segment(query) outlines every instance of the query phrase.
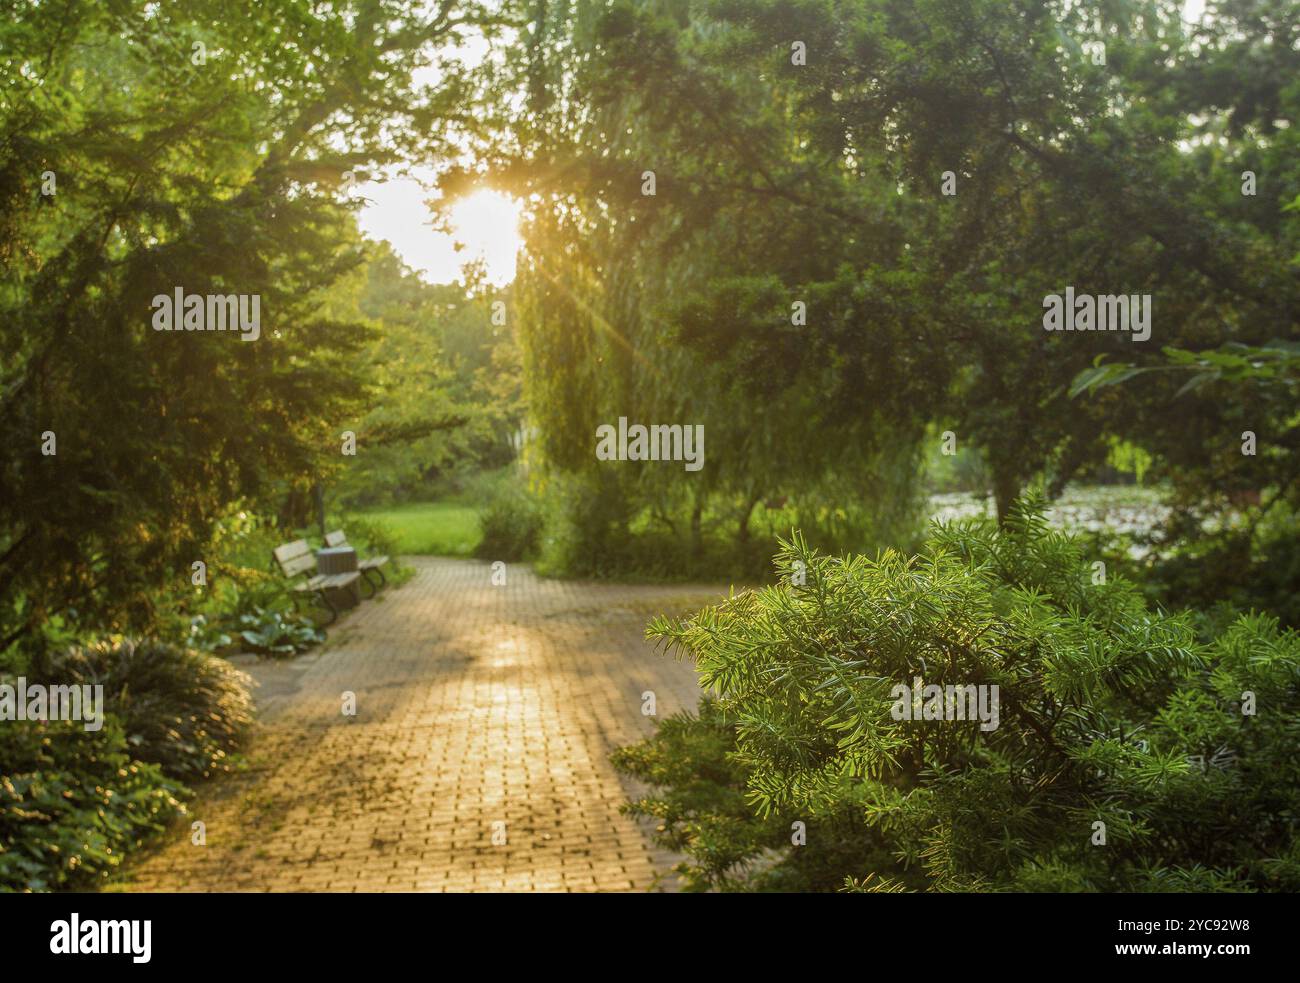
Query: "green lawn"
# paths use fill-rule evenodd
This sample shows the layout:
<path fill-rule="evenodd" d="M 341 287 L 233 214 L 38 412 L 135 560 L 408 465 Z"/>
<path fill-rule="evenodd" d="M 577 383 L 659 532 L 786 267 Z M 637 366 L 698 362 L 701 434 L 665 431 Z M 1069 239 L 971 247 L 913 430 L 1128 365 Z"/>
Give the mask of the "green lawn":
<path fill-rule="evenodd" d="M 481 537 L 476 508 L 464 505 L 438 502 L 434 503 L 418 503 L 361 511 L 361 515 L 388 528 L 396 539 L 398 552 L 405 554 L 426 554 L 456 556 L 471 556 Z"/>

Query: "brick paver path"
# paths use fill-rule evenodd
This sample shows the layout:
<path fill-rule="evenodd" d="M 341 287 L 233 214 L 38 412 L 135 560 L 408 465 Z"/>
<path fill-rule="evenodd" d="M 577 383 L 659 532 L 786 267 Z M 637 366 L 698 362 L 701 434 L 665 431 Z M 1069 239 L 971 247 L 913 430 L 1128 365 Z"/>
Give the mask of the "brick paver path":
<path fill-rule="evenodd" d="M 324 649 L 287 663 L 261 662 L 246 667 L 258 681 L 259 722 L 247 773 L 204 786 L 184 823 L 170 828 L 163 846 L 128 867 L 126 885 L 140 891 L 342 891 L 651 890 L 673 860 L 655 851 L 642 828 L 617 810 L 631 790 L 609 764 L 609 751 L 652 732 L 652 720 L 642 714 L 642 693 L 653 690 L 660 718 L 697 702 L 698 691 L 692 666 L 656 652 L 641 636 L 646 621 L 656 613 L 684 613 L 721 596 L 717 588 L 620 586 L 545 580 L 521 566 L 509 566 L 506 586 L 492 586 L 490 565 L 475 561 L 408 557 L 416 576 L 339 619 Z M 190 822 L 204 821 L 207 845 L 192 845 Z M 356 693 L 356 716 L 342 714 L 344 692 Z"/>

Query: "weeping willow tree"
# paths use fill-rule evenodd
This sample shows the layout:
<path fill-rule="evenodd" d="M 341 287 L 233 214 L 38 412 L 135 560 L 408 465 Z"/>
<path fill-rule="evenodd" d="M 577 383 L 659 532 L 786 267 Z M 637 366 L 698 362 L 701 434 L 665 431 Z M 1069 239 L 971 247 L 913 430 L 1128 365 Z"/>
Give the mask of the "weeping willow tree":
<path fill-rule="evenodd" d="M 688 15 L 687 5 L 572 3 L 539 5 L 510 66 L 527 109 L 512 118 L 510 139 L 483 151 L 484 169 L 530 203 L 526 255 L 514 287 L 539 483 L 573 503 L 567 566 L 614 567 L 630 530 L 650 533 L 670 563 L 696 561 L 709 548 L 758 559 L 751 528 L 762 504 L 786 507 L 781 517 L 830 542 L 864 547 L 881 532 L 907 529 L 914 515 L 917 447 L 929 407 L 941 396 L 952 367 L 937 345 L 915 343 L 931 329 L 918 279 L 908 269 L 902 224 L 919 205 L 899 198 L 886 176 L 823 142 L 784 78 L 756 75 L 729 53 L 737 38 L 710 19 Z M 597 427 L 620 420 L 647 425 L 701 425 L 705 434 L 705 465 L 687 472 L 679 462 L 608 462 L 595 456 Z M 850 268 L 892 277 L 890 296 L 863 305 L 865 291 Z M 870 217 L 847 242 L 833 217 L 870 212 Z M 840 344 L 863 332 L 870 342 Z"/>

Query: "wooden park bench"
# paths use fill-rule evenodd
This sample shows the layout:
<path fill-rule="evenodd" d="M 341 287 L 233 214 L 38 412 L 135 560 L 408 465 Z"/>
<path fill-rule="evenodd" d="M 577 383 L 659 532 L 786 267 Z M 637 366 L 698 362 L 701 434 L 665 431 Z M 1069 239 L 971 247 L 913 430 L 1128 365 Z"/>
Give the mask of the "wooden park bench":
<path fill-rule="evenodd" d="M 386 554 L 381 556 L 359 559 L 358 568 L 362 574 L 376 573 L 380 579 L 378 584 L 371 582 L 372 587 L 376 590 L 387 582 L 380 568 L 389 562 L 389 558 Z M 349 546 L 345 533 L 341 530 L 325 534 L 325 545 L 333 548 Z"/>
<path fill-rule="evenodd" d="M 334 574 L 322 574 L 317 571 L 317 559 L 307 540 L 299 540 L 278 547 L 273 551 L 275 560 L 286 577 L 304 577 L 294 585 L 295 599 L 301 594 L 313 594 L 330 612 L 330 624 L 338 617 L 338 611 L 327 592 L 349 587 L 360 579 L 362 573 L 358 570 Z"/>

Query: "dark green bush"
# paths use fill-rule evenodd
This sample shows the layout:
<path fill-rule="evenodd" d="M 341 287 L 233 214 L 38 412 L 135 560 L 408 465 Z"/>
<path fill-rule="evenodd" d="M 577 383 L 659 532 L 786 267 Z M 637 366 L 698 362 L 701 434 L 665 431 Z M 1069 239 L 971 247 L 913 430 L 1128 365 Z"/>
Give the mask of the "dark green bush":
<path fill-rule="evenodd" d="M 545 489 L 547 521 L 538 569 L 549 575 L 601 578 L 633 574 L 654 576 L 659 570 L 647 570 L 639 555 L 638 544 L 628 532 L 633 515 L 615 476 L 604 472 L 593 475 L 557 475 L 548 479 Z M 681 547 L 661 535 L 645 537 L 654 543 L 651 548 L 659 568 L 680 563 Z"/>
<path fill-rule="evenodd" d="M 247 676 L 219 658 L 156 640 L 114 640 L 69 648 L 40 667 L 43 684 L 103 685 L 105 711 L 102 729 L 88 732 L 81 722 L 10 721 L 0 731 L 0 890 L 44 890 L 81 887 L 107 877 L 127 852 L 182 811 L 181 800 L 188 792 L 185 784 L 228 768 L 253 715 Z"/>
<path fill-rule="evenodd" d="M 0 775 L 0 891 L 38 891 L 85 886 L 108 877 L 129 850 L 180 812 L 184 787 L 164 777 L 160 766 L 133 760 L 121 722 L 107 714 L 101 731 L 85 731 L 81 722 L 7 722 L 0 734 L 3 763 Z"/>
<path fill-rule="evenodd" d="M 1258 537 L 1253 544 L 1247 535 L 1221 535 L 1198 540 L 1180 541 L 1177 547 L 1153 565 L 1145 580 L 1148 592 L 1170 604 L 1204 607 L 1223 603 L 1241 609 L 1265 610 L 1277 616 L 1285 626 L 1300 627 L 1300 551 L 1296 547 L 1300 529 L 1294 526 L 1284 531 L 1269 529 L 1270 535 Z"/>
<path fill-rule="evenodd" d="M 122 720 L 132 755 L 140 761 L 159 765 L 168 777 L 189 781 L 230 769 L 230 755 L 239 745 L 253 716 L 248 676 L 220 658 L 157 640 L 112 640 L 70 648 L 49 667 L 56 682 L 103 685 L 107 711 Z"/>
<path fill-rule="evenodd" d="M 616 769 L 662 791 L 636 799 L 623 808 L 626 813 L 656 822 L 655 840 L 662 846 L 687 857 L 674 867 L 687 891 L 831 891 L 842 886 L 845 869 L 857 868 L 868 855 L 885 865 L 889 853 L 879 830 L 870 828 L 862 811 L 849 802 L 807 821 L 802 834 L 816 849 L 792 848 L 797 815 L 756 816 L 745 799 L 750 767 L 732 752 L 736 745 L 737 724 L 713 700 L 703 700 L 697 717 L 683 712 L 663 720 L 652 739 L 616 751 L 612 758 Z"/>
<path fill-rule="evenodd" d="M 478 514 L 482 537 L 475 554 L 484 559 L 517 562 L 534 558 L 540 546 L 545 520 L 541 505 L 523 488 L 509 479 L 500 482 L 487 492 L 487 497 Z"/>
<path fill-rule="evenodd" d="M 832 558 L 807 549 L 797 537 L 777 556 L 778 586 L 743 592 L 682 622 L 657 621 L 648 634 L 696 660 L 703 683 L 718 694 L 718 710 L 734 727 L 734 745 L 706 756 L 715 763 L 714 777 L 694 770 L 689 749 L 716 722 L 676 723 L 623 762 L 676 754 L 688 763 L 665 762 L 641 773 L 665 789 L 638 807 L 665 817 L 670 837 L 682 833 L 683 814 L 701 827 L 680 840 L 696 867 L 718 882 L 718 857 L 757 858 L 767 819 L 817 821 L 853 813 L 881 838 L 862 837 L 859 856 L 838 856 L 840 880 L 850 889 L 1129 891 L 1296 890 L 1300 876 L 1292 822 L 1300 806 L 1300 767 L 1293 752 L 1300 738 L 1300 637 L 1262 616 L 1242 617 L 1209 645 L 1197 641 L 1192 618 L 1149 610 L 1134 586 L 1118 578 L 1094 585 L 1090 559 L 1070 537 L 1049 531 L 1038 508 L 1024 507 L 1002 529 L 985 522 L 936 529 L 921 555 Z M 984 731 L 977 720 L 894 720 L 892 687 L 919 677 L 936 685 L 998 685 L 1000 725 Z M 737 833 L 735 810 L 695 816 L 680 812 L 696 781 L 731 789 L 742 776 L 753 829 Z M 806 847 L 783 846 L 777 862 L 798 883 L 796 853 L 824 848 L 811 833 Z M 729 854 L 710 847 L 723 835 L 735 845 Z M 826 884 L 819 876 L 802 881 L 809 890 Z M 718 760 L 735 770 L 717 777 Z M 802 564 L 804 583 L 789 575 Z"/>
<path fill-rule="evenodd" d="M 686 491 L 662 496 L 652 504 L 630 506 L 623 479 L 611 469 L 595 475 L 551 475 L 543 484 L 547 523 L 537 570 L 552 576 L 649 581 L 685 581 L 724 580 L 752 583 L 770 578 L 770 558 L 780 536 L 798 527 L 813 544 L 831 551 L 920 542 L 919 500 L 908 482 L 889 472 L 873 486 L 827 477 L 795 494 L 754 497 L 738 493 L 694 496 Z"/>

